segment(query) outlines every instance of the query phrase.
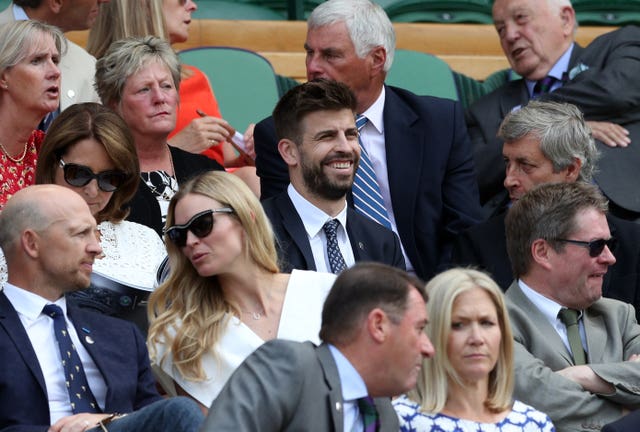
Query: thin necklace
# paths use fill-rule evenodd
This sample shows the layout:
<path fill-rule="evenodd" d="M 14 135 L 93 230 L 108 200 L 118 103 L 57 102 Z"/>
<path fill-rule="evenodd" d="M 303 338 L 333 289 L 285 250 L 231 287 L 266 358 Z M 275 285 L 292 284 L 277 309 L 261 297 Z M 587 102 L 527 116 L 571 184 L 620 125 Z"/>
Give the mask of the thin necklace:
<path fill-rule="evenodd" d="M 23 152 L 21 156 L 17 158 L 12 157 L 6 149 L 2 144 L 0 141 L 0 148 L 7 158 L 15 163 L 19 163 L 23 161 L 26 156 L 27 151 L 28 147 L 28 142 L 25 142 Z"/>

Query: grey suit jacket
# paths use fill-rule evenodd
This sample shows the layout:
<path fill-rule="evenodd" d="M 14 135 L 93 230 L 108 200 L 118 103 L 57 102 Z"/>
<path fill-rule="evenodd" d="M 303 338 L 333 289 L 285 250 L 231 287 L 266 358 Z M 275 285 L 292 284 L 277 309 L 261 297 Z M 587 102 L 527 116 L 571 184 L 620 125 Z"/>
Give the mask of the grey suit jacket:
<path fill-rule="evenodd" d="M 268 431 L 343 432 L 343 404 L 341 386 L 337 368 L 328 346 L 324 345 L 317 347 L 310 342 L 301 343 L 282 340 L 270 340 L 250 355 L 231 377 L 212 405 L 201 432 L 240 431 L 264 432 Z M 380 432 L 397 432 L 399 428 L 397 416 L 388 398 L 376 398 L 375 402 L 381 419 Z"/>
<path fill-rule="evenodd" d="M 584 311 L 583 320 L 587 341 L 589 366 L 599 376 L 615 386 L 615 393 L 608 395 L 592 394 L 573 381 L 554 372 L 573 365 L 573 359 L 555 330 L 534 304 L 529 301 L 515 281 L 505 294 L 515 342 L 514 355 L 516 385 L 514 397 L 548 414 L 553 421 L 558 431 L 573 431 L 600 430 L 603 425 L 621 417 L 623 408 L 636 408 L 640 406 L 640 362 L 623 361 L 633 354 L 640 354 L 640 328 L 635 319 L 635 313 L 631 305 L 612 299 L 602 298 Z"/>
<path fill-rule="evenodd" d="M 68 46 L 65 54 L 61 57 L 59 65 L 61 72 L 60 110 L 62 111 L 72 104 L 86 102 L 101 102 L 93 86 L 94 82 L 95 68 L 96 59 L 79 46 L 67 39 Z M 13 2 L 9 7 L 0 13 L 0 25 L 15 21 L 13 13 Z"/>

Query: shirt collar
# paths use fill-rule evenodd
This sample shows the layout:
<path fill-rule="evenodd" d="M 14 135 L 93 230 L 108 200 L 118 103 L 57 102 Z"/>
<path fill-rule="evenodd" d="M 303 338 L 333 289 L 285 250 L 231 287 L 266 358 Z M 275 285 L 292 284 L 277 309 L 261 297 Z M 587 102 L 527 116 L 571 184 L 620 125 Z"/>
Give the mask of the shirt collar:
<path fill-rule="evenodd" d="M 23 8 L 14 4 L 13 5 L 12 9 L 14 18 L 16 21 L 24 20 L 28 20 L 29 18 Z"/>
<path fill-rule="evenodd" d="M 518 282 L 520 288 L 525 295 L 537 308 L 553 326 L 559 320 L 558 315 L 561 309 L 565 308 L 565 307 L 546 297 L 536 291 L 530 287 L 520 278 Z M 582 311 L 579 311 L 578 319 L 582 318 Z"/>
<path fill-rule="evenodd" d="M 294 206 L 300 215 L 307 234 L 311 238 L 315 237 L 322 229 L 325 223 L 332 219 L 337 219 L 340 223 L 343 229 L 346 229 L 347 215 L 347 204 L 345 199 L 343 209 L 334 217 L 329 215 L 311 203 L 305 198 L 294 188 L 292 184 L 289 184 L 287 191 L 290 198 Z"/>
<path fill-rule="evenodd" d="M 568 73 L 570 61 L 573 49 L 574 49 L 575 43 L 572 43 L 568 49 L 565 52 L 553 66 L 547 75 L 557 79 L 559 82 L 563 82 L 565 79 L 565 74 Z M 532 94 L 536 81 L 529 80 L 525 80 L 528 89 L 530 94 Z"/>
<path fill-rule="evenodd" d="M 348 359 L 334 346 L 330 344 L 327 345 L 337 366 L 339 378 L 340 378 L 343 401 L 352 401 L 367 396 L 368 392 L 364 381 L 358 372 Z"/>
<path fill-rule="evenodd" d="M 7 282 L 4 286 L 4 292 L 7 297 L 16 311 L 28 319 L 32 321 L 39 317 L 45 305 L 52 303 L 52 302 L 38 295 L 18 287 Z M 63 296 L 53 303 L 59 306 L 63 311 L 65 315 L 67 314 L 66 301 L 65 297 Z"/>
<path fill-rule="evenodd" d="M 386 99 L 385 86 L 383 86 L 381 92 L 379 96 L 373 104 L 366 110 L 361 114 L 366 116 L 368 120 L 367 124 L 371 124 L 376 129 L 378 133 L 383 134 L 384 132 L 384 128 L 383 115 L 385 100 Z"/>

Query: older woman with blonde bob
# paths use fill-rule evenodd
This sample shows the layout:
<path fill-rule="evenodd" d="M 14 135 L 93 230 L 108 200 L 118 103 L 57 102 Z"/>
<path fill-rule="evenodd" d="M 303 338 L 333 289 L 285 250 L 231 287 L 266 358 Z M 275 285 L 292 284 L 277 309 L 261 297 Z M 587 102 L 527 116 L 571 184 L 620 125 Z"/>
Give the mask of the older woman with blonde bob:
<path fill-rule="evenodd" d="M 402 431 L 449 431 L 474 430 L 509 431 L 554 431 L 555 429 L 547 415 L 512 398 L 514 382 L 513 369 L 513 337 L 502 291 L 488 275 L 477 270 L 456 268 L 446 271 L 433 278 L 427 285 L 429 300 L 427 307 L 430 321 L 426 329 L 436 351 L 435 357 L 424 362 L 416 389 L 392 402 L 399 416 Z"/>
<path fill-rule="evenodd" d="M 318 342 L 322 306 L 335 278 L 333 274 L 294 270 L 290 275 L 279 272 L 273 231 L 259 201 L 246 185 L 237 177 L 225 172 L 210 172 L 199 176 L 184 184 L 172 199 L 168 211 L 165 235 L 171 270 L 165 282 L 151 295 L 148 308 L 150 324 L 148 343 L 152 361 L 174 380 L 177 393 L 187 395 L 199 402 L 204 410 L 209 407 L 232 373 L 247 356 L 267 340 L 278 338 L 301 341 L 310 340 Z"/>

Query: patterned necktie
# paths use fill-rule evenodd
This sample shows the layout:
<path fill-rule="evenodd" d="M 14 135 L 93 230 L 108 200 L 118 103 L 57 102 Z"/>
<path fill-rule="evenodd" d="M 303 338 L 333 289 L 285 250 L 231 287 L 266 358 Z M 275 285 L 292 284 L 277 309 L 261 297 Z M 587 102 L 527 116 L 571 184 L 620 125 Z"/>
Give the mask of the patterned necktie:
<path fill-rule="evenodd" d="M 60 352 L 65 375 L 67 390 L 70 398 L 72 411 L 74 414 L 85 413 L 100 413 L 100 410 L 90 389 L 88 383 L 80 358 L 69 336 L 63 312 L 59 306 L 52 304 L 48 304 L 43 309 L 43 313 L 53 319 L 55 336 L 58 343 L 58 347 Z"/>
<path fill-rule="evenodd" d="M 380 421 L 379 417 L 373 398 L 369 396 L 357 399 L 358 407 L 362 416 L 364 428 L 363 429 L 364 432 L 377 432 L 380 427 Z"/>
<path fill-rule="evenodd" d="M 337 219 L 333 219 L 324 223 L 323 229 L 325 233 L 327 241 L 327 252 L 331 273 L 338 274 L 347 268 L 344 258 L 339 248 L 337 237 L 337 229 L 340 223 Z"/>
<path fill-rule="evenodd" d="M 537 98 L 540 96 L 549 92 L 554 84 L 558 80 L 551 76 L 547 76 L 542 79 L 537 81 L 534 86 L 533 91 L 532 98 Z"/>
<path fill-rule="evenodd" d="M 575 365 L 582 365 L 586 364 L 586 358 L 580 335 L 578 323 L 578 317 L 579 311 L 572 309 L 562 308 L 558 314 L 560 319 L 565 325 L 567 329 L 567 335 L 570 347 L 572 352 Z"/>
<path fill-rule="evenodd" d="M 387 211 L 385 207 L 378 182 L 367 152 L 359 136 L 359 140 L 361 152 L 359 165 L 355 175 L 352 191 L 353 195 L 354 206 L 357 211 L 391 230 L 391 225 Z M 356 125 L 359 133 L 369 119 L 361 114 L 356 121 Z"/>

